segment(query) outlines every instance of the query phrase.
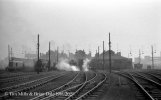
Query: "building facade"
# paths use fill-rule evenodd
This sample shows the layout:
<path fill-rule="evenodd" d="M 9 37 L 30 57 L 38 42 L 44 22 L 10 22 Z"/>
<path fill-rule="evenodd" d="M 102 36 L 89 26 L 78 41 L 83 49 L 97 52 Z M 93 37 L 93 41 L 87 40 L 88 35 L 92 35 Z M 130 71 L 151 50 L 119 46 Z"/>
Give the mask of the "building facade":
<path fill-rule="evenodd" d="M 143 64 L 143 69 L 147 69 L 148 68 L 149 70 L 152 65 L 152 57 L 150 56 L 144 56 L 144 58 L 141 58 L 140 63 Z M 161 57 L 153 57 L 154 65 L 154 69 L 161 69 Z M 134 64 L 135 62 L 135 64 L 139 62 L 139 58 L 135 58 Z"/>
<path fill-rule="evenodd" d="M 132 60 L 131 58 L 127 58 L 122 56 L 121 55 L 120 51 L 119 53 L 115 53 L 114 51 L 111 51 L 111 69 L 114 70 L 119 70 L 128 69 L 132 69 Z M 103 54 L 101 54 L 98 56 L 96 56 L 91 60 L 90 67 L 92 70 L 107 70 L 107 72 L 110 68 L 109 63 L 109 51 L 106 51 L 104 54 L 104 67 L 103 64 Z"/>

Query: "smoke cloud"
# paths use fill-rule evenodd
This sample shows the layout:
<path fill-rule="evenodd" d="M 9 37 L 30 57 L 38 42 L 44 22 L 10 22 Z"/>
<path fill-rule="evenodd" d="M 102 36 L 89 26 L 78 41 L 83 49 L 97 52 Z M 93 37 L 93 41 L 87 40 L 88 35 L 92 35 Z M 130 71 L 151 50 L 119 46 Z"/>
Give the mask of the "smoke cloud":
<path fill-rule="evenodd" d="M 69 64 L 69 60 L 67 59 L 61 59 L 60 61 L 56 66 L 59 70 L 72 71 L 80 71 L 80 70 L 77 66 L 71 65 Z M 90 60 L 89 59 L 85 59 L 83 62 L 83 63 L 82 67 L 83 71 L 89 71 L 89 64 Z"/>
<path fill-rule="evenodd" d="M 6 58 L 0 61 L 0 69 L 5 69 L 8 65 L 8 59 Z"/>
<path fill-rule="evenodd" d="M 66 59 L 62 59 L 56 66 L 57 68 L 61 70 L 72 71 L 80 71 L 80 69 L 76 66 L 70 65 L 68 60 Z"/>
<path fill-rule="evenodd" d="M 89 59 L 85 59 L 83 62 L 83 67 L 82 65 L 83 71 L 89 71 L 89 64 L 90 60 Z"/>

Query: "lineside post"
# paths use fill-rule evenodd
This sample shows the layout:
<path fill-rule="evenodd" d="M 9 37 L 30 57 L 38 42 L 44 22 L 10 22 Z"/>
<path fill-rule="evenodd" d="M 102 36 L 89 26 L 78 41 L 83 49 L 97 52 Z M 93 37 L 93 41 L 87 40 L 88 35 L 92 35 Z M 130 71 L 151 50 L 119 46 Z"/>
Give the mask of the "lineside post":
<path fill-rule="evenodd" d="M 105 69 L 104 66 L 104 40 L 103 43 L 103 71 Z"/>
<path fill-rule="evenodd" d="M 111 43 L 110 36 L 110 32 L 109 34 L 109 71 L 111 74 Z"/>

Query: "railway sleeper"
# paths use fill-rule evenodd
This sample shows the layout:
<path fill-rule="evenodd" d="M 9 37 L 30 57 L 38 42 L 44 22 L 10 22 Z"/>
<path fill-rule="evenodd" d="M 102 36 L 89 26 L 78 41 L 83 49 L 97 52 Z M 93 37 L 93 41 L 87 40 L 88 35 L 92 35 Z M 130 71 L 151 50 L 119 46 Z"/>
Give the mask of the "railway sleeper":
<path fill-rule="evenodd" d="M 13 91 L 14 92 L 26 91 L 30 91 L 29 90 L 37 87 L 47 83 L 62 76 L 62 75 L 53 79 L 51 79 L 42 83 L 34 85 L 34 86 L 27 87 L 19 90 Z M 9 95 L 4 95 L 1 97 L 9 97 Z"/>
<path fill-rule="evenodd" d="M 97 86 L 96 86 L 90 90 L 86 92 L 85 93 L 83 97 L 91 96 L 94 92 L 96 92 L 98 88 L 102 85 L 102 83 L 98 83 Z M 99 95 L 94 95 L 97 96 Z"/>
<path fill-rule="evenodd" d="M 8 91 L 12 89 L 19 88 L 19 87 L 24 85 L 31 84 L 34 82 L 37 82 L 43 79 L 45 79 L 53 76 L 47 76 L 49 77 L 44 77 L 37 80 L 32 81 L 20 84 L 13 86 L 0 89 L 0 92 L 4 92 Z"/>

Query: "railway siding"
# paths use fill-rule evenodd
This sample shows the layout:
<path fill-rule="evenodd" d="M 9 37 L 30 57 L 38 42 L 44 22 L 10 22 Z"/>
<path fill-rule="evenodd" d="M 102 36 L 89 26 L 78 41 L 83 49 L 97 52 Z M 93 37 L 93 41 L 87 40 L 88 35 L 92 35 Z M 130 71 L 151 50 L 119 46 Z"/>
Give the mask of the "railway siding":
<path fill-rule="evenodd" d="M 48 76 L 32 81 L 17 85 L 2 89 L 4 94 L 5 91 L 15 93 L 29 91 L 31 89 L 35 88 L 39 86 L 43 86 L 42 85 L 47 83 L 57 78 L 61 77 L 66 74 L 68 73 L 60 73 L 62 74 L 58 74 L 54 75 L 56 74 Z M 10 95 L 2 94 L 0 97 L 1 98 L 6 98 L 10 97 Z"/>
<path fill-rule="evenodd" d="M 140 72 L 120 72 L 119 74 L 123 76 L 124 77 L 126 77 L 129 81 L 129 83 L 131 87 L 135 92 L 136 98 L 140 100 L 160 100 L 161 98 L 161 84 L 156 81 L 156 79 L 152 79 L 157 77 L 154 77 L 156 75 L 152 76 L 148 73 L 150 72 L 146 73 L 148 72 L 144 72 L 138 71 Z"/>

